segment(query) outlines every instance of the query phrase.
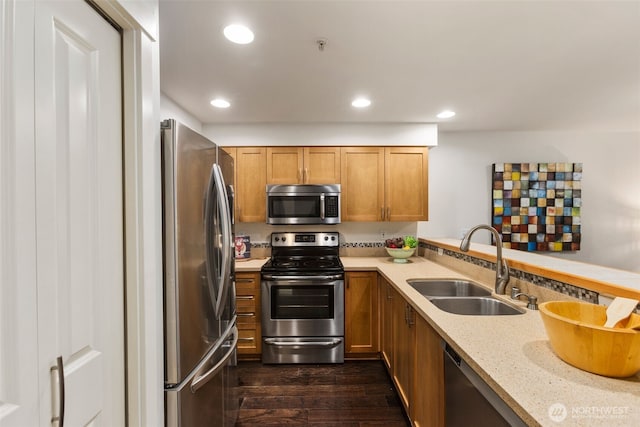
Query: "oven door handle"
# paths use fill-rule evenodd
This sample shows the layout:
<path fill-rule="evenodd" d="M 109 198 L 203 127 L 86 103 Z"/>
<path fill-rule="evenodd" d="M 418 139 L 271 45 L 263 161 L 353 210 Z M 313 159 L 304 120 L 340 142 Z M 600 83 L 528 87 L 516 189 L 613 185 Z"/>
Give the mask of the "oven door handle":
<path fill-rule="evenodd" d="M 309 280 L 320 281 L 327 281 L 340 280 L 344 277 L 342 274 L 328 275 L 278 275 L 262 274 L 262 279 L 268 281 L 275 281 L 298 280 L 303 280 L 307 281 Z"/>
<path fill-rule="evenodd" d="M 280 341 L 276 338 L 264 338 L 264 344 L 269 345 L 282 347 L 286 347 L 294 349 L 307 348 L 330 348 L 338 346 L 343 340 L 337 338 L 324 341 Z"/>

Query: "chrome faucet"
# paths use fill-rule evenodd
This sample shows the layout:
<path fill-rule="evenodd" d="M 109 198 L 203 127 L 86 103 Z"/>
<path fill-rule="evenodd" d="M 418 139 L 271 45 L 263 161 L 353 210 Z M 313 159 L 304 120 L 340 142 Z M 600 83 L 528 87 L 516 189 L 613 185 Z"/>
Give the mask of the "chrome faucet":
<path fill-rule="evenodd" d="M 496 269 L 495 292 L 502 295 L 506 294 L 506 288 L 510 278 L 509 268 L 506 261 L 502 257 L 502 240 L 500 235 L 496 229 L 488 225 L 481 224 L 472 228 L 466 233 L 461 242 L 460 248 L 463 252 L 467 252 L 469 249 L 471 236 L 479 229 L 486 229 L 492 233 L 496 243 L 497 252 L 496 259 Z"/>

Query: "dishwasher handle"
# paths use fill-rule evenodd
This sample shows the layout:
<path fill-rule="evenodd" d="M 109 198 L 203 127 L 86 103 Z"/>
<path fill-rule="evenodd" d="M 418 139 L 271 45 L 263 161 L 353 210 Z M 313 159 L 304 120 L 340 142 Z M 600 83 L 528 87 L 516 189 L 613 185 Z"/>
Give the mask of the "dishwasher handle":
<path fill-rule="evenodd" d="M 444 342 L 444 350 L 448 357 L 460 368 L 461 364 L 462 359 L 459 355 L 448 343 Z"/>

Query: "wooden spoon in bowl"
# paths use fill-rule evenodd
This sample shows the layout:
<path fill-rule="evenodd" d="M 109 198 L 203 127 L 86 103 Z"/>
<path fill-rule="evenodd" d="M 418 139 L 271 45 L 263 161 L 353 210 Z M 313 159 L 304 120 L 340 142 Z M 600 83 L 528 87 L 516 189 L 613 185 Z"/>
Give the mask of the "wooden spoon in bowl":
<path fill-rule="evenodd" d="M 629 317 L 634 309 L 640 302 L 640 301 L 622 297 L 616 297 L 611 303 L 608 307 L 606 311 L 607 319 L 603 327 L 608 327 L 612 328 L 619 322 Z"/>

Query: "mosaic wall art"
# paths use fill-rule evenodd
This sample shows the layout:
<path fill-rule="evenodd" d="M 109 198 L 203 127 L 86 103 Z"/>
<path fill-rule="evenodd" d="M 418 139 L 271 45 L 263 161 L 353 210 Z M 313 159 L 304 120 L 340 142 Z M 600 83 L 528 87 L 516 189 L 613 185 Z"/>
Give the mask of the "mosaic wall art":
<path fill-rule="evenodd" d="M 581 191 L 582 163 L 500 163 L 493 165 L 492 210 L 492 225 L 501 233 L 504 247 L 526 251 L 576 251 L 580 249 L 581 233 L 581 214 L 582 198 Z"/>

